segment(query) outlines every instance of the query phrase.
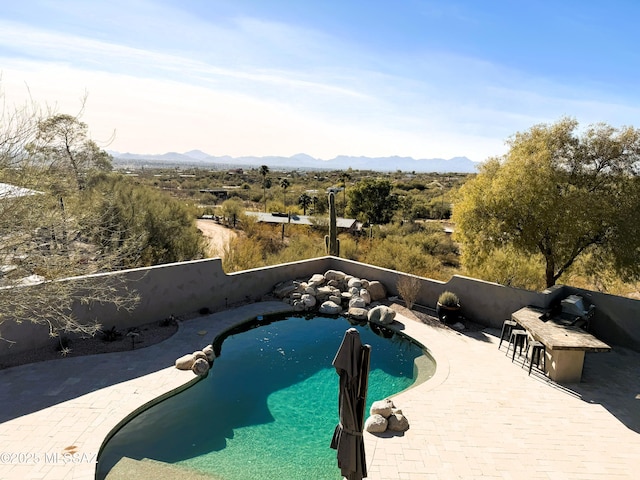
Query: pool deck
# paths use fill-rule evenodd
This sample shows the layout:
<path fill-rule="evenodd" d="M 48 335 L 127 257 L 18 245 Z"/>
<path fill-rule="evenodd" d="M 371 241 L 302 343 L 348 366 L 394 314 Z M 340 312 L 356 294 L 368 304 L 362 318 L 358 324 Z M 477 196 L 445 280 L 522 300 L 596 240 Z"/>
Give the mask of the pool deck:
<path fill-rule="evenodd" d="M 403 434 L 378 436 L 365 433 L 365 446 L 370 480 L 422 479 L 636 479 L 640 453 L 640 353 L 615 346 L 612 352 L 587 354 L 581 384 L 559 385 L 534 371 L 530 377 L 517 357 L 515 363 L 497 348 L 499 332 L 490 330 L 461 333 L 433 322 L 424 323 L 400 306 L 397 327 L 429 348 L 438 363 L 435 377 L 392 398 L 410 421 L 410 429 Z M 205 346 L 217 334 L 255 315 L 287 311 L 287 305 L 276 301 L 252 304 L 183 322 L 176 334 L 158 345 L 132 351 L 56 360 L 0 370 L 0 479 L 92 479 L 95 473 L 95 458 L 106 436 L 129 414 L 168 392 L 191 383 L 196 377 L 190 372 L 179 371 L 172 366 L 176 358 Z M 75 452 L 75 456 L 65 456 L 64 452 Z"/>

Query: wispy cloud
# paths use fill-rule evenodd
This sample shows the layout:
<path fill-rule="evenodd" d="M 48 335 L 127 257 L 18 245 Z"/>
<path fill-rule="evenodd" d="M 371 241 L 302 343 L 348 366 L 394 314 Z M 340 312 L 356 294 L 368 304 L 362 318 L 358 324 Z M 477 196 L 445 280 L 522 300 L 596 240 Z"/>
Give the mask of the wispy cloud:
<path fill-rule="evenodd" d="M 244 15 L 212 15 L 206 17 L 154 2 L 133 2 L 126 17 L 117 18 L 118 7 L 101 2 L 93 9 L 82 8 L 83 2 L 52 2 L 50 8 L 73 17 L 79 27 L 63 31 L 45 20 L 27 24 L 18 20 L 0 20 L 0 61 L 4 91 L 19 101 L 27 84 L 35 98 L 57 103 L 60 109 L 76 111 L 83 91 L 89 91 L 86 119 L 97 138 L 108 138 L 114 128 L 118 132 L 111 149 L 149 153 L 199 148 L 214 154 L 291 154 L 303 152 L 326 159 L 336 155 L 404 155 L 419 158 L 466 155 L 477 161 L 504 151 L 504 140 L 515 131 L 527 129 L 534 123 L 553 121 L 565 114 L 587 122 L 631 123 L 638 115 L 639 103 L 627 102 L 605 90 L 586 83 L 562 84 L 541 72 L 519 70 L 488 59 L 420 46 L 408 50 L 380 51 L 322 30 Z M 434 9 L 426 15 L 465 16 L 464 11 Z"/>

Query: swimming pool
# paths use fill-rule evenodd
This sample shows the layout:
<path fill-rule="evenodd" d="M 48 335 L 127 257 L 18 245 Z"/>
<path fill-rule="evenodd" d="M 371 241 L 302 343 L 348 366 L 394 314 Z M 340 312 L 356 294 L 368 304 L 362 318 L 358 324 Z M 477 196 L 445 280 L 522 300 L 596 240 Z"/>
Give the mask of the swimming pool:
<path fill-rule="evenodd" d="M 138 459 L 148 458 L 211 473 L 224 480 L 313 478 L 318 479 L 341 479 L 334 452 L 328 447 L 338 418 L 338 377 L 331 363 L 347 329 L 354 326 L 343 318 L 291 316 L 282 321 L 272 318 L 251 322 L 227 336 L 221 344 L 221 352 L 207 378 L 184 391 L 150 408 L 127 423 L 106 445 L 101 454 L 98 466 L 98 478 L 102 478 L 122 456 Z M 385 398 L 411 386 L 416 378 L 415 361 L 421 364 L 420 379 L 429 378 L 435 370 L 435 364 L 418 345 L 389 329 L 356 325 L 363 343 L 369 343 L 372 347 L 367 411 L 373 401 Z"/>

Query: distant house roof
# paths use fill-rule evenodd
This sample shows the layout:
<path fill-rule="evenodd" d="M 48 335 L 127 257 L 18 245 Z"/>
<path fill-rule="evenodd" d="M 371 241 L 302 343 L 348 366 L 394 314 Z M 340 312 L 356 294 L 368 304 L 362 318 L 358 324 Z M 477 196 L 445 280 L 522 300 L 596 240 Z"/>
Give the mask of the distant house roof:
<path fill-rule="evenodd" d="M 12 198 L 16 198 L 34 195 L 43 193 L 38 191 L 16 186 L 4 183 L 0 183 L 0 200 Z"/>
<path fill-rule="evenodd" d="M 275 212 L 269 213 L 246 211 L 245 214 L 256 218 L 258 222 L 278 224 L 284 224 L 286 223 L 302 225 L 312 225 L 316 223 L 318 217 L 293 214 L 289 215 L 285 213 L 281 213 Z M 337 217 L 336 222 L 337 228 L 348 230 L 356 229 L 357 225 L 357 221 L 353 219 Z M 328 217 L 325 217 L 320 220 L 328 222 Z"/>

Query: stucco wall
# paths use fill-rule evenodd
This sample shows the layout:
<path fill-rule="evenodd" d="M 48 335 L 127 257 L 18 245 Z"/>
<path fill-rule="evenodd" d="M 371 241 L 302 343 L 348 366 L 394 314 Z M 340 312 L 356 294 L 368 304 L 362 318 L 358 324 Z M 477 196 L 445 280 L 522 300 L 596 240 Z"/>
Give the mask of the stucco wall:
<path fill-rule="evenodd" d="M 397 295 L 397 280 L 406 274 L 340 258 L 330 256 L 226 274 L 219 258 L 162 265 L 107 274 L 118 276 L 140 295 L 141 301 L 133 311 L 117 310 L 109 305 L 78 306 L 73 310 L 80 319 L 96 318 L 107 328 L 125 329 L 160 320 L 172 314 L 179 315 L 195 312 L 203 308 L 216 311 L 239 302 L 260 300 L 264 295 L 271 292 L 275 284 L 286 280 L 309 277 L 314 273 L 322 273 L 330 269 L 340 270 L 357 277 L 381 281 L 387 288 L 390 295 Z M 461 276 L 454 276 L 447 283 L 420 277 L 421 287 L 416 303 L 434 309 L 440 292 L 447 290 L 455 292 L 460 299 L 464 316 L 478 323 L 497 328 L 515 311 L 526 305 L 547 307 L 572 293 L 581 294 L 588 303 L 593 303 L 597 306 L 593 324 L 594 332 L 606 342 L 640 350 L 640 301 L 560 286 L 540 292 L 527 291 Z M 11 348 L 9 343 L 0 341 L 0 356 L 36 348 L 50 342 L 46 328 L 23 323 L 18 324 L 8 321 L 1 326 L 4 338 L 17 342 Z M 92 276 L 97 282 L 105 276 Z"/>

